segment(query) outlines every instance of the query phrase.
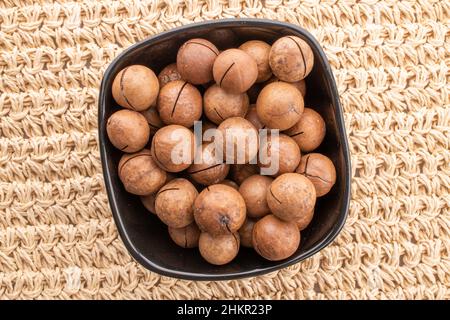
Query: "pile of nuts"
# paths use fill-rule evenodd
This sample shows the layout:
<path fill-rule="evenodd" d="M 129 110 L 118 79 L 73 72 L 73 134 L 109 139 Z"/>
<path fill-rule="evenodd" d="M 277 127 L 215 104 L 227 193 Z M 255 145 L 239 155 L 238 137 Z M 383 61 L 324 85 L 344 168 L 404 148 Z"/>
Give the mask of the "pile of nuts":
<path fill-rule="evenodd" d="M 124 153 L 118 165 L 118 174 L 127 192 L 141 196 L 143 205 L 166 225 L 171 239 L 178 245 L 185 248 L 198 247 L 203 258 L 214 265 L 226 264 L 235 258 L 241 246 L 252 248 L 263 257 L 272 261 L 286 259 L 297 251 L 300 244 L 300 232 L 306 228 L 313 218 L 316 199 L 328 193 L 336 181 L 336 172 L 332 161 L 324 155 L 312 152 L 322 143 L 326 132 L 325 120 L 312 108 L 303 107 L 306 91 L 305 79 L 313 68 L 314 56 L 310 46 L 302 39 L 295 36 L 285 36 L 271 44 L 257 40 L 245 42 L 240 47 L 219 51 L 213 43 L 205 39 L 192 39 L 184 43 L 179 49 L 175 63 L 168 65 L 156 77 L 155 72 L 143 65 L 131 65 L 120 71 L 113 81 L 112 94 L 116 102 L 123 108 L 110 116 L 107 122 L 107 132 L 110 142 Z M 197 121 L 202 121 L 203 133 L 213 129 L 220 133 L 207 142 L 198 140 L 192 128 Z M 276 155 L 276 171 L 269 175 L 260 174 L 269 167 L 274 163 L 260 160 L 259 155 Z M 222 138 L 221 162 L 217 161 L 216 139 Z M 265 141 L 258 139 L 265 129 L 278 129 L 277 134 L 267 134 Z M 182 155 L 184 160 L 179 162 L 173 155 Z M 244 155 L 239 162 L 237 149 Z M 198 154 L 201 161 L 193 161 Z"/>

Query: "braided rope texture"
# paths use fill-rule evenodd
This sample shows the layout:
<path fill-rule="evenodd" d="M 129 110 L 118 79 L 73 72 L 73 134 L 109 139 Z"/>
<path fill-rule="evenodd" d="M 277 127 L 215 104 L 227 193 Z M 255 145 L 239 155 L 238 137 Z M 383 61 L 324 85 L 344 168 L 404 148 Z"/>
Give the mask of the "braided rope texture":
<path fill-rule="evenodd" d="M 0 0 L 0 298 L 7 299 L 178 299 L 255 298 L 296 299 L 450 299 L 450 195 L 450 105 L 449 101 L 450 31 L 450 5 L 448 1 L 422 1 L 366 0 L 362 1 L 234 0 L 139 0 L 102 1 Z M 255 278 L 220 282 L 197 282 L 172 279 L 149 272 L 133 261 L 121 242 L 112 218 L 103 182 L 98 147 L 97 122 L 97 96 L 102 74 L 115 56 L 128 46 L 147 37 L 183 24 L 210 19 L 239 17 L 269 18 L 294 23 L 312 32 L 322 45 L 332 65 L 344 110 L 352 158 L 352 198 L 348 220 L 339 237 L 328 247 L 308 260 L 283 270 Z"/>

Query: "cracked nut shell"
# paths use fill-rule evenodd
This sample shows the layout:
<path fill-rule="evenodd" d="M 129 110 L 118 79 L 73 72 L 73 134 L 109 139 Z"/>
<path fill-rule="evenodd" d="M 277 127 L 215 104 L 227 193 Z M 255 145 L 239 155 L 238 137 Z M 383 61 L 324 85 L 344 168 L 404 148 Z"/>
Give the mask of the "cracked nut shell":
<path fill-rule="evenodd" d="M 309 214 L 314 208 L 316 200 L 316 192 L 314 186 L 310 180 L 302 175 L 297 173 L 286 173 L 276 178 L 269 187 L 267 194 L 267 203 L 272 213 L 279 218 L 286 221 L 294 222 Z"/>
<path fill-rule="evenodd" d="M 256 61 L 257 65 L 258 75 L 256 81 L 257 83 L 266 81 L 272 76 L 272 72 L 270 68 L 269 61 L 269 57 L 271 46 L 264 41 L 256 40 L 253 40 L 245 42 L 239 48 L 248 54 Z"/>
<path fill-rule="evenodd" d="M 177 54 L 177 69 L 183 79 L 195 85 L 205 84 L 213 80 L 213 75 L 212 71 L 214 62 L 219 53 L 219 51 L 215 45 L 206 39 L 196 38 L 187 41 L 181 46 Z"/>
<path fill-rule="evenodd" d="M 295 36 L 287 36 L 279 39 L 272 45 L 269 56 L 269 63 L 273 73 L 281 80 L 289 82 L 295 82 L 304 79 L 312 70 L 314 62 L 314 57 L 311 47 L 302 39 Z"/>
<path fill-rule="evenodd" d="M 119 162 L 118 169 L 119 177 L 127 191 L 133 194 L 140 195 L 148 195 L 158 190 L 166 182 L 166 172 L 157 165 L 152 158 L 150 150 L 144 149 L 139 152 L 131 154 L 124 154 Z"/>
<path fill-rule="evenodd" d="M 253 218 L 260 218 L 270 213 L 270 210 L 267 203 L 267 191 L 273 180 L 272 178 L 266 176 L 258 175 L 253 175 L 243 181 L 239 188 L 239 191 L 243 198 L 246 204 L 247 216 Z"/>
<path fill-rule="evenodd" d="M 336 170 L 334 165 L 332 161 L 327 157 L 319 153 L 312 153 L 305 155 L 297 169 L 296 172 L 305 176 L 312 182 L 315 188 L 317 197 L 320 197 L 328 193 L 336 182 Z"/>
<path fill-rule="evenodd" d="M 197 247 L 199 242 L 199 238 L 201 233 L 198 227 L 195 223 L 192 223 L 187 226 L 182 228 L 176 228 L 168 227 L 168 231 L 171 238 L 178 246 L 185 248 L 193 248 Z"/>
<path fill-rule="evenodd" d="M 157 109 L 162 122 L 168 125 L 171 124 L 177 124 L 189 128 L 193 126 L 195 121 L 200 119 L 202 112 L 202 96 L 197 88 L 187 82 L 180 80 L 172 81 L 166 84 L 160 91 L 157 102 Z"/>
<path fill-rule="evenodd" d="M 114 79 L 112 86 L 112 94 L 115 101 L 122 107 L 136 111 L 142 111 L 147 109 L 155 103 L 159 90 L 159 84 L 158 79 L 152 70 L 142 65 L 132 65 L 125 68 L 118 73 Z"/>
<path fill-rule="evenodd" d="M 144 116 L 137 112 L 123 109 L 125 110 L 120 110 L 112 114 L 108 119 L 106 127 L 108 137 L 111 143 L 119 150 L 130 153 L 136 152 L 144 148 L 148 141 L 150 136 L 150 129 Z"/>
<path fill-rule="evenodd" d="M 284 132 L 284 133 L 293 138 L 303 152 L 308 152 L 315 150 L 321 144 L 324 139 L 326 132 L 326 126 L 324 121 L 320 114 L 310 108 L 304 108 L 302 115 L 299 120 L 295 125 Z"/>
<path fill-rule="evenodd" d="M 164 170 L 170 172 L 179 172 L 189 167 L 193 161 L 195 144 L 194 140 L 194 136 L 191 130 L 179 125 L 169 125 L 162 128 L 156 132 L 152 140 L 151 150 L 154 161 Z M 179 158 L 173 158 L 175 154 Z"/>
<path fill-rule="evenodd" d="M 223 235 L 214 236 L 208 233 L 204 232 L 200 234 L 199 243 L 199 250 L 202 257 L 208 262 L 215 265 L 223 265 L 228 263 L 234 259 L 239 252 L 240 242 L 238 233 L 234 233 Z"/>
<path fill-rule="evenodd" d="M 215 124 L 219 124 L 223 121 L 231 117 L 243 117 L 246 115 L 249 105 L 249 99 L 246 93 L 230 93 L 221 88 L 216 83 L 207 89 L 203 97 L 204 105 L 204 111 L 207 118 Z"/>
<path fill-rule="evenodd" d="M 274 82 L 265 86 L 259 95 L 256 103 L 257 113 L 259 118 L 268 128 L 284 130 L 288 129 L 300 120 L 304 107 L 304 102 L 301 93 L 292 85 L 285 82 Z"/>
<path fill-rule="evenodd" d="M 161 72 L 158 74 L 158 78 L 160 87 L 161 88 L 169 82 L 182 79 L 180 73 L 178 72 L 176 63 L 172 63 L 163 68 Z"/>
<path fill-rule="evenodd" d="M 193 205 L 198 193 L 195 187 L 186 179 L 180 177 L 169 182 L 160 189 L 156 195 L 155 206 L 156 213 L 162 222 L 171 227 L 176 228 L 181 228 L 190 224 L 194 221 L 193 212 Z"/>
<path fill-rule="evenodd" d="M 223 161 L 218 162 L 216 161 L 215 152 L 215 143 L 206 143 L 201 146 L 201 154 L 200 163 L 195 163 L 190 166 L 187 171 L 191 179 L 200 184 L 208 186 L 209 185 L 216 184 L 224 180 L 228 174 L 229 170 L 229 165 L 222 162 Z"/>
<path fill-rule="evenodd" d="M 253 228 L 252 241 L 254 249 L 264 258 L 271 261 L 277 261 L 285 259 L 295 253 L 299 246 L 300 242 L 300 233 L 295 223 L 283 221 L 273 215 L 268 215 L 256 222 Z"/>
<path fill-rule="evenodd" d="M 213 72 L 214 79 L 217 85 L 229 92 L 236 93 L 243 93 L 249 89 L 256 81 L 258 74 L 258 70 L 256 61 L 244 51 L 237 49 L 228 49 L 219 54 L 214 63 Z"/>
<path fill-rule="evenodd" d="M 194 206 L 194 218 L 201 231 L 207 232 L 213 235 L 217 235 L 231 233 L 238 231 L 245 219 L 246 215 L 246 208 L 244 200 L 237 190 L 229 186 L 220 184 L 216 184 L 205 188 L 199 195 L 195 201 Z"/>

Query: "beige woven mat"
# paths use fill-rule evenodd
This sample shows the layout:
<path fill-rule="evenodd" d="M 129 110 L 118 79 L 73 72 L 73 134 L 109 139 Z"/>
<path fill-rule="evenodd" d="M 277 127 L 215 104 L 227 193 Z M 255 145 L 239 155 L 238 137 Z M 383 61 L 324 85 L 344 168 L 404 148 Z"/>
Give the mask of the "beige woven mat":
<path fill-rule="evenodd" d="M 197 298 L 450 298 L 450 195 L 450 129 L 449 76 L 450 56 L 450 5 L 448 1 L 397 2 L 393 0 L 338 3 L 334 1 L 301 1 L 178 0 L 104 1 L 0 0 L 0 298 L 148 298 L 152 299 Z M 162 277 L 146 271 L 131 259 L 118 236 L 110 211 L 103 184 L 97 141 L 97 96 L 102 74 L 112 59 L 126 47 L 146 37 L 181 24 L 225 17 L 252 17 L 276 19 L 300 25 L 312 32 L 323 46 L 333 67 L 345 113 L 353 164 L 352 199 L 348 221 L 340 236 L 327 248 L 305 262 L 269 275 L 245 280 L 221 282 L 191 282 Z"/>

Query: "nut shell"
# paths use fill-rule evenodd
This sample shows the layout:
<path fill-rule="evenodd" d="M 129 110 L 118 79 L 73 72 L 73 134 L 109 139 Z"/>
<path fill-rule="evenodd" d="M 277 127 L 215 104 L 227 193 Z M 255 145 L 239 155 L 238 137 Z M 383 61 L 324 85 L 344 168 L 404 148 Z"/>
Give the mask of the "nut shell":
<path fill-rule="evenodd" d="M 314 57 L 311 47 L 302 39 L 295 36 L 287 36 L 279 39 L 272 45 L 269 57 L 269 64 L 275 76 L 284 81 L 291 82 L 295 82 L 304 79 L 312 70 L 314 62 Z"/>
<path fill-rule="evenodd" d="M 161 88 L 169 82 L 182 79 L 180 73 L 178 72 L 176 63 L 173 63 L 168 65 L 158 74 L 158 78 L 160 87 Z"/>
<path fill-rule="evenodd" d="M 111 143 L 118 149 L 124 152 L 133 153 L 138 151 L 144 148 L 148 141 L 150 136 L 150 129 L 144 116 L 137 112 L 129 110 L 119 110 L 111 115 L 108 119 L 106 127 L 108 137 Z"/>
<path fill-rule="evenodd" d="M 292 127 L 285 131 L 284 133 L 291 137 L 298 145 L 302 151 L 307 152 L 313 151 L 315 149 L 321 144 L 324 139 L 326 132 L 326 127 L 325 122 L 319 113 L 310 108 L 304 108 L 302 115 L 297 123 Z"/>
<path fill-rule="evenodd" d="M 239 230 L 240 242 L 242 246 L 249 248 L 253 248 L 252 240 L 252 236 L 253 228 L 255 224 L 255 220 L 247 218 L 242 226 Z"/>
<path fill-rule="evenodd" d="M 223 121 L 231 117 L 243 117 L 246 115 L 249 105 L 249 99 L 246 93 L 230 93 L 221 88 L 216 83 L 207 89 L 204 95 L 204 111 L 209 120 L 216 124 L 219 124 Z"/>
<path fill-rule="evenodd" d="M 187 170 L 191 179 L 200 184 L 205 185 L 209 185 L 216 184 L 223 181 L 228 174 L 229 170 L 229 165 L 222 162 L 223 161 L 217 162 L 215 155 L 215 147 L 214 143 L 204 143 L 201 148 L 201 152 L 200 163 L 195 163 L 190 166 Z"/>
<path fill-rule="evenodd" d="M 300 120 L 304 107 L 304 102 L 301 93 L 292 85 L 285 82 L 273 82 L 264 87 L 259 95 L 256 103 L 257 113 L 259 118 L 268 128 L 284 130 L 288 129 L 294 125 Z"/>
<path fill-rule="evenodd" d="M 286 173 L 276 178 L 269 187 L 267 194 L 267 203 L 272 213 L 279 218 L 286 221 L 294 222 L 309 214 L 314 208 L 316 200 L 316 192 L 314 186 L 310 180 L 302 175 L 297 173 Z"/>
<path fill-rule="evenodd" d="M 251 164 L 240 164 L 236 165 L 231 165 L 230 168 L 230 175 L 233 181 L 234 181 L 239 185 L 246 179 L 251 176 L 257 174 L 259 174 L 259 168 L 257 165 Z"/>
<path fill-rule="evenodd" d="M 133 194 L 140 195 L 148 195 L 156 191 L 163 186 L 166 180 L 166 172 L 161 169 L 154 161 L 149 150 L 144 149 L 139 152 L 132 154 L 124 154 L 119 162 L 118 169 L 119 177 L 127 191 Z"/>
<path fill-rule="evenodd" d="M 312 182 L 315 188 L 317 197 L 320 197 L 328 193 L 336 182 L 336 170 L 334 165 L 332 161 L 327 157 L 321 154 L 317 153 L 310 153 L 305 156 L 300 163 L 296 171 L 296 172 L 305 176 Z"/>
<path fill-rule="evenodd" d="M 162 222 L 171 227 L 176 228 L 181 228 L 190 224 L 194 221 L 193 212 L 193 205 L 198 193 L 195 187 L 188 180 L 181 178 L 177 178 L 168 183 L 157 192 L 155 202 L 155 207 L 156 213 Z"/>
<path fill-rule="evenodd" d="M 141 112 L 140 112 L 145 118 L 150 129 L 150 136 L 153 136 L 160 128 L 164 126 L 163 122 L 160 118 L 156 108 L 152 107 L 148 109 Z"/>
<path fill-rule="evenodd" d="M 243 198 L 246 204 L 247 216 L 253 218 L 260 218 L 270 213 L 270 210 L 267 203 L 267 192 L 273 180 L 272 178 L 266 176 L 256 175 L 252 175 L 252 176 L 244 180 L 240 186 L 239 191 Z"/>
<path fill-rule="evenodd" d="M 306 82 L 303 78 L 302 80 L 294 82 L 289 82 L 289 83 L 298 89 L 304 98 L 306 95 Z M 270 79 L 265 82 L 266 85 L 273 82 L 278 82 L 282 81 L 275 76 L 272 76 Z"/>
<path fill-rule="evenodd" d="M 254 249 L 263 257 L 271 261 L 277 261 L 285 259 L 294 254 L 298 248 L 300 243 L 300 233 L 295 223 L 283 221 L 272 215 L 268 215 L 256 222 L 253 228 L 252 241 Z"/>
<path fill-rule="evenodd" d="M 271 168 L 272 164 L 278 164 L 278 169 L 274 172 L 265 172 L 261 169 L 262 173 L 274 176 L 290 172 L 294 172 L 300 163 L 301 156 L 300 149 L 294 140 L 285 134 L 279 134 L 278 136 L 272 135 L 268 135 L 267 138 L 261 141 L 259 157 L 259 164 L 260 168 L 264 168 L 268 171 L 271 171 L 276 168 Z"/>
<path fill-rule="evenodd" d="M 131 65 L 120 71 L 115 78 L 112 85 L 112 94 L 115 101 L 122 107 L 136 111 L 142 111 L 148 108 L 154 104 L 159 92 L 159 84 L 158 79 L 152 70 L 142 65 Z"/>
<path fill-rule="evenodd" d="M 171 238 L 178 246 L 185 248 L 193 248 L 197 247 L 199 242 L 199 238 L 201 233 L 199 229 L 195 223 L 192 223 L 187 226 L 182 228 L 176 228 L 168 227 L 168 231 Z"/>
<path fill-rule="evenodd" d="M 272 76 L 272 72 L 270 68 L 269 61 L 269 57 L 271 46 L 264 41 L 256 40 L 253 40 L 245 42 L 239 48 L 248 54 L 256 61 L 257 65 L 258 74 L 256 82 L 263 82 L 267 80 Z"/>
<path fill-rule="evenodd" d="M 203 232 L 200 236 L 199 243 L 199 249 L 200 253 L 205 260 L 212 264 L 217 265 L 223 265 L 228 263 L 234 259 L 238 253 L 240 245 L 239 234 L 237 233 L 228 234 L 224 235 L 214 236 L 208 233 Z"/>
<path fill-rule="evenodd" d="M 187 82 L 179 80 L 172 81 L 166 84 L 160 91 L 157 102 L 157 109 L 162 122 L 168 125 L 173 124 L 181 125 L 189 128 L 193 126 L 195 121 L 200 119 L 202 112 L 202 96 L 197 88 Z"/>
<path fill-rule="evenodd" d="M 195 220 L 200 229 L 213 235 L 232 233 L 238 231 L 245 219 L 246 215 L 246 208 L 244 200 L 237 190 L 231 187 L 220 184 L 216 184 L 205 188 L 199 195 L 195 201 L 194 206 L 194 214 Z"/>
<path fill-rule="evenodd" d="M 245 119 L 252 123 L 254 127 L 258 130 L 263 129 L 265 126 L 261 121 L 258 116 L 255 103 L 254 105 L 250 105 L 250 107 L 245 117 Z"/>
<path fill-rule="evenodd" d="M 205 39 L 196 38 L 187 41 L 181 46 L 177 54 L 177 69 L 183 79 L 195 85 L 205 84 L 213 80 L 213 75 L 212 71 L 214 62 L 219 53 L 219 51 L 213 43 Z"/>
<path fill-rule="evenodd" d="M 214 63 L 213 70 L 214 81 L 222 88 L 229 92 L 236 93 L 243 93 L 249 89 L 256 81 L 258 74 L 258 70 L 256 62 L 252 57 L 242 50 L 236 49 L 228 49 L 219 54 Z"/>
<path fill-rule="evenodd" d="M 154 214 L 156 214 L 155 205 L 156 194 L 154 193 L 144 196 L 141 196 L 140 198 L 142 203 L 146 209 L 150 212 Z"/>

